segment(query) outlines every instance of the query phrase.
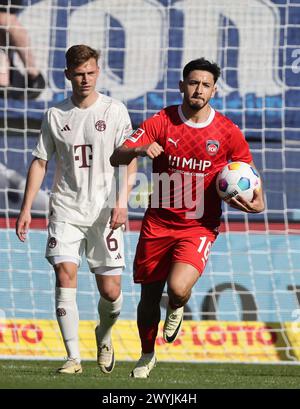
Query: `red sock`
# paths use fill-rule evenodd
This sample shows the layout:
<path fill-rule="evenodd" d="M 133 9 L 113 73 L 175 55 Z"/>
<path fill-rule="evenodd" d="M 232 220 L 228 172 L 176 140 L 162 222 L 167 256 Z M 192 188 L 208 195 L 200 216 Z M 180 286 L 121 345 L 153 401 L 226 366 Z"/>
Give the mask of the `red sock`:
<path fill-rule="evenodd" d="M 158 330 L 158 323 L 153 324 L 151 327 L 145 327 L 138 323 L 138 328 L 141 341 L 142 348 L 142 352 L 145 353 L 151 353 L 154 351 L 154 347 L 157 334 Z"/>

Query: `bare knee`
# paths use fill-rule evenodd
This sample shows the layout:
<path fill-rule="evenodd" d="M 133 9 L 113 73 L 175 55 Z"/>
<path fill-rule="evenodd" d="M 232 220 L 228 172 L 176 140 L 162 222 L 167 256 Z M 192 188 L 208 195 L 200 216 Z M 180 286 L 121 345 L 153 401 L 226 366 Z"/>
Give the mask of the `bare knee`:
<path fill-rule="evenodd" d="M 57 287 L 68 288 L 76 288 L 77 286 L 77 265 L 73 263 L 68 262 L 64 262 L 55 265 L 54 268 L 56 275 L 56 285 Z"/>
<path fill-rule="evenodd" d="M 108 301 L 112 302 L 116 301 L 119 297 L 121 293 L 121 280 L 120 276 L 108 276 L 96 275 L 96 280 L 98 288 L 100 295 Z"/>
<path fill-rule="evenodd" d="M 168 287 L 168 291 L 169 301 L 171 305 L 175 308 L 177 308 L 181 307 L 186 304 L 189 299 L 191 295 L 191 290 L 189 286 L 185 286 L 182 282 L 179 287 L 179 285 L 173 285 L 172 287 Z"/>
<path fill-rule="evenodd" d="M 108 301 L 112 302 L 116 301 L 119 297 L 121 292 L 121 290 L 120 286 L 116 285 L 112 285 L 101 289 L 100 294 L 103 297 Z"/>
<path fill-rule="evenodd" d="M 193 266 L 189 264 L 185 263 L 174 263 L 168 278 L 168 287 L 169 303 L 172 308 L 178 308 L 184 306 L 190 298 L 192 289 L 194 285 L 197 281 L 199 277 L 199 273 L 197 269 Z"/>

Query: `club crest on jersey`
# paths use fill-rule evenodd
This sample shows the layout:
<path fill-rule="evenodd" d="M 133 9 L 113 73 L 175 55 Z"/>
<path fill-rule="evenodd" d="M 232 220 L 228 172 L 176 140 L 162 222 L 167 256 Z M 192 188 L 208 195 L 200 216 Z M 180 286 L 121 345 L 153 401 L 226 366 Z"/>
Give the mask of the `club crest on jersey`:
<path fill-rule="evenodd" d="M 206 150 L 209 155 L 212 156 L 216 155 L 219 149 L 220 145 L 219 141 L 215 140 L 207 140 L 206 143 Z"/>
<path fill-rule="evenodd" d="M 99 120 L 95 123 L 95 127 L 97 131 L 101 132 L 105 131 L 106 127 L 106 124 L 104 120 Z"/>
<path fill-rule="evenodd" d="M 138 129 L 132 132 L 126 139 L 127 139 L 135 143 L 136 142 L 137 142 L 140 137 L 145 133 L 145 130 L 144 130 L 140 128 L 138 128 Z"/>

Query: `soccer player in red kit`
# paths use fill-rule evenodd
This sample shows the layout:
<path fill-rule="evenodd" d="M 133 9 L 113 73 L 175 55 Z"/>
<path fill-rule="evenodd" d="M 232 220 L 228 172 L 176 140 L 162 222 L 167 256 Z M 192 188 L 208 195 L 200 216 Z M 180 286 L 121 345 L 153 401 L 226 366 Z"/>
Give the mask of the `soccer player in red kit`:
<path fill-rule="evenodd" d="M 155 365 L 156 361 L 154 349 L 160 318 L 160 302 L 164 287 L 167 282 L 169 301 L 163 332 L 165 342 L 173 342 L 179 333 L 183 317 L 183 309 L 190 297 L 192 289 L 204 270 L 210 249 L 217 236 L 221 213 L 221 201 L 216 191 L 215 182 L 218 173 L 228 161 L 244 161 L 254 166 L 248 144 L 238 127 L 228 118 L 214 110 L 208 103 L 216 91 L 216 82 L 220 75 L 220 68 L 215 64 L 201 58 L 190 62 L 183 68 L 183 79 L 179 84 L 180 91 L 184 95 L 182 105 L 169 106 L 142 123 L 140 127 L 126 139 L 122 146 L 116 149 L 110 159 L 113 166 L 128 164 L 133 159 L 139 156 L 147 156 L 153 160 L 154 190 L 144 217 L 134 263 L 134 281 L 141 284 L 141 297 L 138 307 L 137 323 L 142 347 L 142 354 L 131 374 L 134 378 L 146 378 Z M 252 202 L 239 197 L 230 200 L 230 205 L 242 211 L 253 213 L 261 212 L 264 208 L 263 193 L 262 189 L 255 191 Z M 168 175 L 170 188 L 162 187 L 163 175 Z M 189 196 L 189 205 L 186 203 Z"/>

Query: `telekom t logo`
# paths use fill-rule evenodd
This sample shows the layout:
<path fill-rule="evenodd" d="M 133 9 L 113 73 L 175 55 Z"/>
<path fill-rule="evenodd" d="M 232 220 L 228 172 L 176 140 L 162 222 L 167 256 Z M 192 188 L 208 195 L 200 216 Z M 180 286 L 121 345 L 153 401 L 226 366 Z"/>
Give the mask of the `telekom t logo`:
<path fill-rule="evenodd" d="M 85 168 L 90 167 L 89 162 L 90 159 L 91 161 L 93 157 L 92 154 L 92 145 L 88 144 L 86 145 L 74 145 L 74 152 L 75 156 L 74 157 L 75 161 L 81 161 L 81 166 L 80 164 L 79 168 Z M 78 154 L 75 153 L 78 151 Z"/>

